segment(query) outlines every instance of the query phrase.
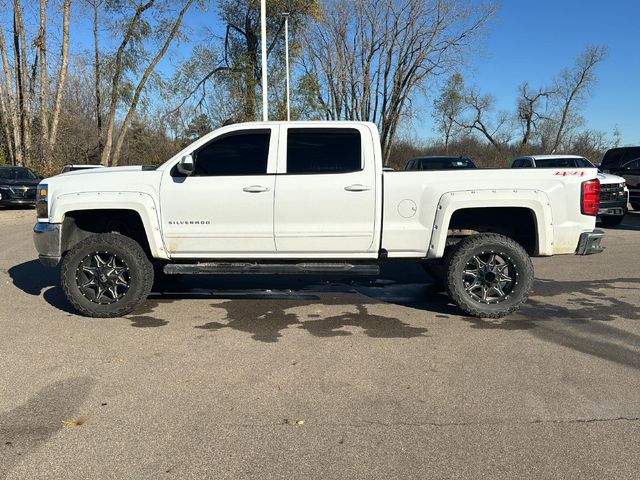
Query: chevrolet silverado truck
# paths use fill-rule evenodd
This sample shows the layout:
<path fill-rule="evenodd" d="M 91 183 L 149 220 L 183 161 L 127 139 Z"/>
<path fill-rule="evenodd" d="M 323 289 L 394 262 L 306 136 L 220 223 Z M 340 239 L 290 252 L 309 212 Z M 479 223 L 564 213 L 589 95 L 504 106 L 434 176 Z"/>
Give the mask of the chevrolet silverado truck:
<path fill-rule="evenodd" d="M 229 125 L 204 136 L 158 167 L 119 167 L 71 172 L 43 180 L 38 187 L 34 240 L 41 262 L 50 267 L 60 263 L 61 284 L 68 301 L 82 314 L 94 317 L 124 316 L 146 300 L 154 282 L 154 274 L 330 274 L 375 275 L 383 262 L 410 261 L 441 267 L 443 284 L 454 302 L 468 315 L 497 318 L 515 311 L 528 297 L 534 278 L 531 256 L 600 253 L 603 233 L 595 229 L 600 189 L 596 168 L 538 169 L 480 169 L 453 171 L 385 171 L 377 126 L 364 122 L 263 122 Z"/>

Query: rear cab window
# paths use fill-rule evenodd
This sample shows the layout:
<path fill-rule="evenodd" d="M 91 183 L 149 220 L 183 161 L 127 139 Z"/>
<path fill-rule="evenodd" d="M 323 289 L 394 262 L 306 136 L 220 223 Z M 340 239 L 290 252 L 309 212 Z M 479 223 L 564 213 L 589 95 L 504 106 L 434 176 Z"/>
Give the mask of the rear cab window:
<path fill-rule="evenodd" d="M 286 174 L 335 174 L 355 172 L 363 170 L 362 157 L 362 143 L 360 131 L 354 128 L 342 128 L 338 129 L 328 128 L 288 128 L 287 136 Z"/>

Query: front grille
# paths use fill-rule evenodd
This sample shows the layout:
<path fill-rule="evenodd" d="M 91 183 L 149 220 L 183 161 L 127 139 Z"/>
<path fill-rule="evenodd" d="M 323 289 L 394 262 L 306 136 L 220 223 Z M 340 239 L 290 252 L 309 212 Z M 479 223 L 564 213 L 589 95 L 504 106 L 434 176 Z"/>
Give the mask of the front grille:
<path fill-rule="evenodd" d="M 623 199 L 625 194 L 624 189 L 621 184 L 609 184 L 605 185 L 601 185 L 600 197 L 601 202 L 606 201 L 614 201 Z"/>
<path fill-rule="evenodd" d="M 14 198 L 21 199 L 35 199 L 36 195 L 36 187 L 13 187 Z"/>

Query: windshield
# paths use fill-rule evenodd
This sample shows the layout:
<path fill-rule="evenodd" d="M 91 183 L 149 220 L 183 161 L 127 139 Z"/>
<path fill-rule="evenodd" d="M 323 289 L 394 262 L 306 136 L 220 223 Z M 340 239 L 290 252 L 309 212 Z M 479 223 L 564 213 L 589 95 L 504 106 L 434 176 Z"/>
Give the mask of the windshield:
<path fill-rule="evenodd" d="M 424 158 L 415 160 L 408 168 L 414 170 L 439 170 L 462 169 L 471 169 L 476 168 L 475 164 L 469 159 L 461 157 L 434 157 L 430 158 Z"/>
<path fill-rule="evenodd" d="M 593 164 L 586 159 L 582 158 L 575 158 L 570 157 L 566 158 L 540 159 L 535 159 L 536 167 L 541 168 L 596 168 Z"/>
<path fill-rule="evenodd" d="M 11 180 L 35 180 L 39 178 L 28 168 L 22 168 L 16 167 L 14 168 L 0 168 L 0 179 Z"/>

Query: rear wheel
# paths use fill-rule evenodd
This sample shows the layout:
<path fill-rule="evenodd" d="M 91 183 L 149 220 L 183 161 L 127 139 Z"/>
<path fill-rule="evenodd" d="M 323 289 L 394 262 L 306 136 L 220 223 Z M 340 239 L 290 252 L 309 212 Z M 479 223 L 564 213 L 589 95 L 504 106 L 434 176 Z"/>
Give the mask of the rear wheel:
<path fill-rule="evenodd" d="M 446 282 L 447 289 L 455 303 L 468 314 L 475 317 L 500 318 L 516 310 L 527 300 L 534 278 L 533 265 L 526 251 L 516 242 L 510 238 L 496 234 L 479 234 L 468 237 L 460 242 L 448 260 Z"/>
<path fill-rule="evenodd" d="M 129 313 L 146 300 L 153 283 L 153 267 L 141 246 L 131 238 L 118 234 L 109 233 L 94 235 L 76 244 L 63 260 L 61 271 L 61 281 L 64 293 L 74 308 L 84 315 L 92 317 L 117 317 Z"/>

